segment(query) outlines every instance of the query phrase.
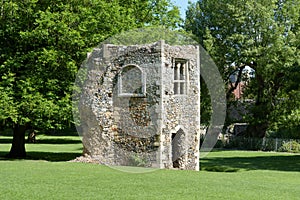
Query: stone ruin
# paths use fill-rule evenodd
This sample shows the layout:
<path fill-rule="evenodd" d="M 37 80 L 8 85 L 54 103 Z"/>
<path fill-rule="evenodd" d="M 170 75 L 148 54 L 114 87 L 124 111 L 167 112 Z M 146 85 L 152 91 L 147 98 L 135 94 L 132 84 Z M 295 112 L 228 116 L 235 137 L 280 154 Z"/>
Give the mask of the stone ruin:
<path fill-rule="evenodd" d="M 125 46 L 119 45 L 105 44 L 98 48 L 95 48 L 88 58 L 85 64 L 85 79 L 82 89 L 79 106 L 79 113 L 81 124 L 80 128 L 83 138 L 84 154 L 105 165 L 138 166 L 160 168 L 174 168 L 194 170 L 199 170 L 200 117 L 200 66 L 199 47 L 195 45 L 181 45 L 170 46 L 162 40 L 151 44 Z"/>

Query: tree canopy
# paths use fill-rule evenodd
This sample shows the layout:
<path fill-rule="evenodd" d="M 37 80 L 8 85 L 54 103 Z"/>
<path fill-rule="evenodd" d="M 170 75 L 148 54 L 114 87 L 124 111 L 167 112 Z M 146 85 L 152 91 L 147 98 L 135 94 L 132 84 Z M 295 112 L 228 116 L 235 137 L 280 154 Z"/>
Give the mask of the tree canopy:
<path fill-rule="evenodd" d="M 180 22 L 179 12 L 178 8 L 172 5 L 169 0 L 156 1 L 152 0 L 131 1 L 118 0 L 114 1 L 100 0 L 1 0 L 0 5 L 0 102 L 2 108 L 0 112 L 0 121 L 7 127 L 13 128 L 14 132 L 13 144 L 9 156 L 14 157 L 24 157 L 26 153 L 24 146 L 24 134 L 27 129 L 45 130 L 51 128 L 62 128 L 72 123 L 71 95 L 73 90 L 73 85 L 77 71 L 89 50 L 108 37 L 126 30 L 147 26 L 160 25 L 175 29 Z"/>
<path fill-rule="evenodd" d="M 258 1 L 246 0 L 202 0 L 190 5 L 187 12 L 185 23 L 185 29 L 191 32 L 197 36 L 199 41 L 212 57 L 219 68 L 228 88 L 227 99 L 231 100 L 231 93 L 234 88 L 229 87 L 229 78 L 234 72 L 241 71 L 247 66 L 252 68 L 255 72 L 254 76 L 247 87 L 246 95 L 255 101 L 255 105 L 252 108 L 251 112 L 245 120 L 250 123 L 248 130 L 249 135 L 254 136 L 263 137 L 268 130 L 280 131 L 279 129 L 290 127 L 299 127 L 299 92 L 300 90 L 298 82 L 300 71 L 300 32 L 299 28 L 300 18 L 300 0 L 262 0 Z"/>

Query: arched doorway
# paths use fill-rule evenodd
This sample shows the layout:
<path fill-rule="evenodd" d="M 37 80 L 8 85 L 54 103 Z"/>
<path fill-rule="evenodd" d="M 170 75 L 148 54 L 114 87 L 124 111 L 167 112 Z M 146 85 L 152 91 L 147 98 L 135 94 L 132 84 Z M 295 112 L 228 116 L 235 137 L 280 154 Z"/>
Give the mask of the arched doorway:
<path fill-rule="evenodd" d="M 182 164 L 182 158 L 184 150 L 184 131 L 180 128 L 176 133 L 172 133 L 172 162 L 173 168 L 180 168 Z"/>

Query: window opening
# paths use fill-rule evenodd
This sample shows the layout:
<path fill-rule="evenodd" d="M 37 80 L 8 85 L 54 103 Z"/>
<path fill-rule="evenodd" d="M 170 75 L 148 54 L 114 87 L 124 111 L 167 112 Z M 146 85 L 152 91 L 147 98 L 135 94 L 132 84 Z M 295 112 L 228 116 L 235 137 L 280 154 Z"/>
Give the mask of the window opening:
<path fill-rule="evenodd" d="M 182 95 L 186 94 L 187 88 L 187 78 L 188 62 L 187 60 L 179 59 L 174 59 L 173 63 L 174 75 L 173 85 L 174 89 L 174 94 L 177 95 Z"/>

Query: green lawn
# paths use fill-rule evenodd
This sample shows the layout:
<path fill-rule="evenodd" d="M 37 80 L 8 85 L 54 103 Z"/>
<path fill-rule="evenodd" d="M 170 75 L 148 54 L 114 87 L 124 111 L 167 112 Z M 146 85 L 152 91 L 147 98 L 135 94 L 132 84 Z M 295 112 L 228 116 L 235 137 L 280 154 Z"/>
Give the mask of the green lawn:
<path fill-rule="evenodd" d="M 188 199 L 273 199 L 300 199 L 300 155 L 293 154 L 262 152 L 232 151 L 220 151 L 212 152 L 205 158 L 201 160 L 202 171 L 159 170 L 149 173 L 135 174 L 118 171 L 105 166 L 90 164 L 64 162 L 81 154 L 82 145 L 77 137 L 43 137 L 38 138 L 38 144 L 28 144 L 27 149 L 30 160 L 0 160 L 0 199 Z M 9 149 L 10 138 L 0 137 L 0 156 L 4 155 Z"/>

